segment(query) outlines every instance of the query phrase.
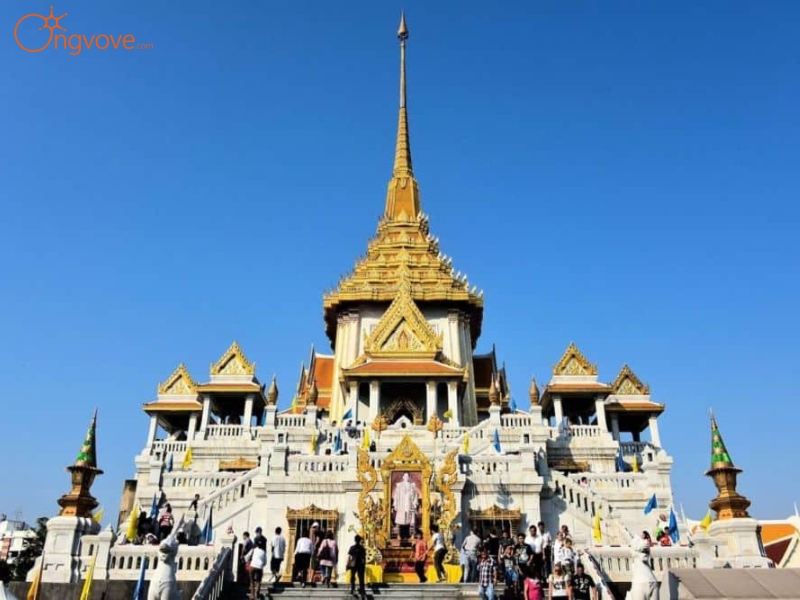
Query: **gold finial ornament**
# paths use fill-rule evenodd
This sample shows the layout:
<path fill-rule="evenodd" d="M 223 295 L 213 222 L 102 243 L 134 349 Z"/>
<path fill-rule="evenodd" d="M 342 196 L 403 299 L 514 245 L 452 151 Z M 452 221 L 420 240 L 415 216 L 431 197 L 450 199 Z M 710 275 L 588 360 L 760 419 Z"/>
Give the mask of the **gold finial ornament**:
<path fill-rule="evenodd" d="M 279 392 L 276 381 L 276 375 L 274 375 L 270 386 L 267 395 L 267 403 L 270 405 L 276 405 L 278 400 Z"/>
<path fill-rule="evenodd" d="M 540 399 L 540 391 L 537 384 L 535 377 L 532 377 L 531 383 L 529 391 L 529 397 L 531 406 L 538 404 Z"/>
<path fill-rule="evenodd" d="M 489 390 L 489 398 L 491 405 L 500 405 L 500 394 L 497 388 L 494 376 L 492 378 Z"/>
<path fill-rule="evenodd" d="M 382 414 L 378 414 L 373 421 L 371 425 L 372 430 L 376 432 L 379 439 L 381 432 L 387 429 L 389 425 L 386 417 Z"/>
<path fill-rule="evenodd" d="M 104 473 L 97 468 L 96 451 L 96 437 L 97 409 L 94 414 L 84 441 L 74 464 L 66 468 L 71 473 L 72 490 L 57 501 L 61 507 L 60 516 L 73 516 L 91 519 L 93 510 L 100 504 L 90 493 L 90 489 L 96 476 Z"/>
<path fill-rule="evenodd" d="M 433 432 L 434 439 L 443 428 L 443 423 L 439 417 L 435 414 L 431 416 L 426 427 L 428 431 Z"/>
<path fill-rule="evenodd" d="M 717 497 L 712 500 L 708 506 L 717 513 L 717 520 L 723 520 L 735 518 L 749 518 L 747 510 L 751 503 L 749 499 L 737 493 L 737 475 L 743 471 L 734 465 L 725 445 L 712 412 L 710 416 L 711 422 L 712 446 L 711 467 L 705 474 L 711 477 L 718 491 Z"/>
<path fill-rule="evenodd" d="M 319 393 L 317 388 L 316 379 L 312 380 L 310 389 L 308 394 L 307 405 L 316 405 Z"/>

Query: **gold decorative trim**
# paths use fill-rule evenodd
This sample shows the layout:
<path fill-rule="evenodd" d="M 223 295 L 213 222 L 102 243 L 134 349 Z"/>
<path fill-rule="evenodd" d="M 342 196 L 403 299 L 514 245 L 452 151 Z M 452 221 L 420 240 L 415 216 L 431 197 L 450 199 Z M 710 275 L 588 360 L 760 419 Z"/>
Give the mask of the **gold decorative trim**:
<path fill-rule="evenodd" d="M 457 510 L 455 497 L 451 487 L 458 480 L 457 457 L 460 449 L 456 448 L 450 451 L 446 456 L 442 465 L 436 475 L 435 486 L 442 496 L 442 508 L 437 525 L 444 538 L 447 549 L 447 553 L 445 557 L 445 562 L 453 562 L 458 556 L 458 549 L 452 545 L 453 532 L 460 527 L 457 522 L 459 514 Z"/>
<path fill-rule="evenodd" d="M 401 410 L 406 408 L 412 415 L 413 422 L 415 426 L 421 426 L 423 423 L 423 415 L 422 408 L 410 400 L 405 398 L 396 400 L 386 409 L 382 413 L 387 422 L 394 423 L 396 414 Z"/>
<path fill-rule="evenodd" d="M 363 538 L 367 555 L 367 563 L 374 564 L 380 562 L 381 557 L 379 548 L 385 546 L 386 538 L 383 532 L 383 524 L 386 513 L 382 502 L 374 499 L 371 495 L 378 482 L 378 474 L 370 461 L 370 456 L 368 452 L 360 448 L 357 451 L 357 477 L 362 486 L 358 500 L 358 512 L 354 514 L 361 524 L 360 534 Z"/>
<path fill-rule="evenodd" d="M 597 366 L 591 363 L 580 351 L 575 344 L 571 342 L 563 355 L 557 364 L 553 368 L 553 374 L 557 376 L 596 376 L 598 373 Z"/>
<path fill-rule="evenodd" d="M 198 384 L 192 378 L 184 364 L 182 362 L 165 382 L 158 385 L 157 391 L 159 395 L 184 395 L 197 394 Z"/>
<path fill-rule="evenodd" d="M 626 363 L 611 385 L 614 395 L 650 395 L 650 386 L 642 382 L 633 372 Z"/>
<path fill-rule="evenodd" d="M 436 335 L 409 293 L 407 286 L 401 285 L 398 295 L 386 311 L 372 332 L 365 339 L 365 354 L 372 357 L 391 357 L 396 358 L 409 357 L 434 359 L 441 350 L 443 343 L 443 334 Z"/>
<path fill-rule="evenodd" d="M 388 457 L 384 459 L 381 465 L 381 476 L 384 483 L 384 494 L 383 515 L 391 515 L 391 489 L 392 475 L 395 471 L 412 472 L 420 472 L 421 481 L 422 519 L 421 528 L 423 535 L 423 539 L 430 539 L 430 485 L 432 473 L 432 464 L 428 458 L 407 434 Z M 383 538 L 381 546 L 385 546 L 386 541 L 391 539 L 391 519 L 383 518 Z"/>
<path fill-rule="evenodd" d="M 477 509 L 469 511 L 470 519 L 481 520 L 506 520 L 519 522 L 521 518 L 521 513 L 520 509 L 510 509 L 502 508 L 496 505 L 493 505 L 486 509 Z"/>
<path fill-rule="evenodd" d="M 210 372 L 211 376 L 220 375 L 247 375 L 254 376 L 256 364 L 248 361 L 242 350 L 235 340 L 216 363 L 211 365 Z"/>
<path fill-rule="evenodd" d="M 258 460 L 248 460 L 241 456 L 240 456 L 235 459 L 230 461 L 219 461 L 219 471 L 245 471 L 254 469 L 258 467 Z"/>
<path fill-rule="evenodd" d="M 321 508 L 312 503 L 312 504 L 307 507 L 300 509 L 294 509 L 287 507 L 286 512 L 287 520 L 320 519 L 338 520 L 339 516 L 339 511 L 336 509 L 327 509 Z"/>

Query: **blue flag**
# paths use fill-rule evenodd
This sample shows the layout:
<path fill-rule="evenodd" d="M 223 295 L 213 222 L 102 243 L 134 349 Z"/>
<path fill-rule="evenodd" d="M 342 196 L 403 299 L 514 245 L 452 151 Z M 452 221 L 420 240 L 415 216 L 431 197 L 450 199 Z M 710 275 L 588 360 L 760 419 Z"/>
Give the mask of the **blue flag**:
<path fill-rule="evenodd" d="M 146 600 L 145 591 L 146 584 L 145 583 L 145 577 L 146 567 L 150 558 L 143 556 L 141 566 L 140 575 L 133 593 L 133 600 Z"/>
<path fill-rule="evenodd" d="M 170 454 L 167 462 L 166 469 L 167 472 L 172 472 L 173 468 L 173 454 Z"/>
<path fill-rule="evenodd" d="M 157 500 L 155 492 L 153 498 L 153 499 L 149 516 L 149 518 L 153 519 L 157 518 L 158 514 L 158 505 Z"/>
<path fill-rule="evenodd" d="M 680 536 L 679 531 L 677 520 L 673 508 L 670 509 L 669 524 L 669 534 L 673 544 L 678 544 Z"/>
<path fill-rule="evenodd" d="M 512 413 L 516 413 L 517 409 L 517 407 L 514 398 L 512 397 L 509 402 L 509 408 Z"/>
<path fill-rule="evenodd" d="M 341 450 L 341 430 L 337 430 L 334 440 L 333 453 L 338 454 Z"/>
<path fill-rule="evenodd" d="M 348 409 L 344 414 L 342 418 L 343 421 L 350 419 L 352 419 L 352 409 Z"/>
<path fill-rule="evenodd" d="M 206 545 L 213 545 L 213 505 L 209 509 L 209 514 L 201 534 L 201 541 Z"/>
<path fill-rule="evenodd" d="M 502 449 L 499 436 L 499 432 L 496 428 L 494 432 L 494 437 L 493 446 L 494 448 L 499 454 L 502 453 Z"/>
<path fill-rule="evenodd" d="M 632 470 L 632 467 L 624 460 L 622 452 L 622 448 L 620 447 L 617 458 L 617 472 L 628 472 Z"/>
<path fill-rule="evenodd" d="M 658 508 L 657 498 L 655 492 L 648 502 L 644 510 L 645 515 L 649 514 L 652 510 Z"/>

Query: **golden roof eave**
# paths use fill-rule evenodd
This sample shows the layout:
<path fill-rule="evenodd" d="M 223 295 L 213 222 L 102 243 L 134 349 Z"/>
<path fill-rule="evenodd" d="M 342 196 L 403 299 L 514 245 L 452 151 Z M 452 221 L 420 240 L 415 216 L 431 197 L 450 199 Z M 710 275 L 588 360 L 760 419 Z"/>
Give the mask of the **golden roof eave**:
<path fill-rule="evenodd" d="M 241 456 L 240 456 L 235 459 L 227 461 L 220 460 L 219 465 L 219 471 L 248 471 L 258 467 L 258 460 L 248 460 Z"/>
<path fill-rule="evenodd" d="M 196 394 L 198 385 L 192 378 L 185 365 L 181 363 L 164 383 L 159 384 L 157 389 L 158 395 L 189 395 Z"/>
<path fill-rule="evenodd" d="M 146 413 L 169 412 L 201 412 L 203 408 L 202 403 L 195 401 L 180 402 L 158 401 L 143 404 L 142 408 Z"/>
<path fill-rule="evenodd" d="M 650 386 L 642 382 L 633 372 L 626 363 L 622 368 L 612 384 L 610 384 L 615 395 L 650 395 Z"/>
<path fill-rule="evenodd" d="M 256 365 L 248 360 L 238 343 L 235 340 L 216 363 L 211 365 L 210 370 L 210 375 L 214 376 L 226 374 L 226 369 L 235 360 L 237 369 L 229 374 L 254 376 Z"/>
<path fill-rule="evenodd" d="M 557 364 L 553 366 L 553 376 L 597 376 L 598 372 L 596 364 L 592 364 L 582 353 L 572 341 Z"/>

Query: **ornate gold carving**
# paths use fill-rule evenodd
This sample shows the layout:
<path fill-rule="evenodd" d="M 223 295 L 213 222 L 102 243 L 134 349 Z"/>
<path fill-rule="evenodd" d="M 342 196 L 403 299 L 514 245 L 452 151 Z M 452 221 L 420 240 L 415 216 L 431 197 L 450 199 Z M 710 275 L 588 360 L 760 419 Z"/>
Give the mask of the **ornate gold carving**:
<path fill-rule="evenodd" d="M 369 453 L 359 447 L 357 451 L 357 477 L 362 486 L 358 500 L 358 511 L 355 516 L 359 519 L 361 526 L 360 534 L 364 539 L 368 562 L 373 564 L 380 561 L 380 553 L 379 548 L 385 546 L 384 524 L 386 512 L 381 502 L 375 500 L 371 495 L 378 482 L 378 475 L 376 469 L 371 465 Z"/>
<path fill-rule="evenodd" d="M 423 539 L 428 539 L 430 534 L 430 485 L 432 473 L 432 465 L 428 458 L 416 445 L 412 440 L 410 436 L 406 435 L 397 446 L 381 464 L 381 474 L 384 485 L 384 502 L 383 507 L 384 515 L 391 515 L 391 491 L 392 473 L 396 471 L 407 472 L 421 472 L 422 518 L 421 529 L 423 533 Z M 391 536 L 391 518 L 385 518 L 383 525 L 383 545 Z"/>
<path fill-rule="evenodd" d="M 189 395 L 197 393 L 197 384 L 191 377 L 188 371 L 182 362 L 165 382 L 159 385 L 157 390 L 159 395 Z"/>
<path fill-rule="evenodd" d="M 531 381 L 531 385 L 529 391 L 529 395 L 531 406 L 538 404 L 540 399 L 540 393 L 535 377 L 533 377 Z"/>
<path fill-rule="evenodd" d="M 312 406 L 316 405 L 319 393 L 317 388 L 316 379 L 313 379 L 307 395 L 307 404 Z"/>
<path fill-rule="evenodd" d="M 427 430 L 433 433 L 434 438 L 437 437 L 439 431 L 443 430 L 443 423 L 439 417 L 435 414 L 431 416 L 426 427 Z"/>
<path fill-rule="evenodd" d="M 560 375 L 583 375 L 596 376 L 598 373 L 596 365 L 591 364 L 585 356 L 580 351 L 572 341 L 558 363 L 553 368 L 553 374 L 557 376 Z"/>
<path fill-rule="evenodd" d="M 521 513 L 520 509 L 510 509 L 502 508 L 496 505 L 492 505 L 491 507 L 484 509 L 470 510 L 469 512 L 471 521 L 472 519 L 479 520 L 510 521 L 518 524 L 521 518 Z M 511 531 L 515 531 L 513 527 Z"/>
<path fill-rule="evenodd" d="M 389 425 L 387 419 L 383 414 L 378 414 L 371 425 L 372 430 L 376 432 L 379 438 L 381 432 L 387 429 Z"/>
<path fill-rule="evenodd" d="M 339 513 L 338 509 L 327 509 L 321 508 L 312 503 L 312 504 L 307 507 L 300 509 L 294 509 L 287 507 L 286 512 L 286 516 L 288 521 L 319 519 L 336 520 L 338 523 Z"/>
<path fill-rule="evenodd" d="M 267 394 L 267 405 L 276 405 L 278 399 L 279 393 L 276 381 L 276 376 L 273 376 L 271 384 Z"/>
<path fill-rule="evenodd" d="M 255 364 L 248 361 L 242 350 L 235 340 L 228 349 L 217 362 L 210 367 L 210 375 L 246 375 L 255 376 Z"/>
<path fill-rule="evenodd" d="M 386 409 L 381 413 L 388 422 L 394 422 L 398 412 L 404 409 L 410 412 L 412 416 L 414 425 L 418 426 L 423 424 L 423 416 L 422 409 L 409 399 L 403 398 L 396 400 Z"/>
<path fill-rule="evenodd" d="M 400 292 L 386 311 L 377 325 L 365 340 L 365 355 L 376 357 L 396 357 L 435 358 L 442 348 L 442 335 L 436 335 L 406 288 L 401 288 Z"/>
<path fill-rule="evenodd" d="M 611 385 L 614 395 L 650 395 L 650 386 L 643 383 L 632 371 L 627 364 L 625 364 Z"/>
<path fill-rule="evenodd" d="M 258 460 L 248 460 L 241 456 L 240 456 L 235 459 L 230 461 L 219 461 L 219 471 L 245 471 L 254 469 L 258 467 Z"/>
<path fill-rule="evenodd" d="M 457 448 L 452 450 L 446 455 L 443 463 L 436 475 L 435 484 L 437 490 L 441 493 L 442 499 L 441 513 L 437 524 L 445 540 L 447 551 L 445 558 L 446 562 L 453 562 L 458 556 L 458 550 L 451 543 L 454 531 L 459 527 L 457 523 L 458 512 L 452 486 L 458 480 L 457 457 L 459 449 Z"/>
<path fill-rule="evenodd" d="M 491 405 L 500 405 L 500 394 L 498 390 L 496 385 L 494 376 L 492 376 L 488 394 L 489 399 Z"/>

